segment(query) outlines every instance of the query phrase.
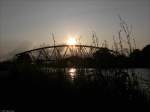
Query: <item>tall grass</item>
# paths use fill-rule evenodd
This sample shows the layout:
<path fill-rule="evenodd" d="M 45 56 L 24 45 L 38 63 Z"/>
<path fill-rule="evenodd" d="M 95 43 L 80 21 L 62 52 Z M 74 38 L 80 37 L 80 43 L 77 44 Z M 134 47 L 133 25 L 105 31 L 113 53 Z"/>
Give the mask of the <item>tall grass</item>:
<path fill-rule="evenodd" d="M 53 72 L 51 71 L 46 71 L 39 66 L 38 65 L 26 64 L 18 64 L 17 66 L 16 64 L 16 69 L 15 74 L 17 74 L 17 77 L 19 81 L 19 83 L 26 87 L 39 88 L 43 89 L 44 88 L 49 91 L 54 91 L 58 92 L 58 90 L 60 94 L 71 95 L 83 97 L 89 97 L 93 98 L 98 99 L 103 102 L 104 101 L 116 102 L 119 103 L 119 102 L 135 104 L 147 104 L 149 103 L 149 99 L 148 95 L 149 95 L 146 90 L 141 88 L 139 82 L 139 80 L 135 72 L 129 73 L 127 69 L 108 69 L 94 68 L 92 72 L 89 74 L 84 73 L 89 71 L 87 70 L 89 69 L 77 69 L 77 74 L 75 78 L 71 81 L 68 77 L 66 73 L 65 68 L 60 69 L 54 69 L 53 67 Z"/>

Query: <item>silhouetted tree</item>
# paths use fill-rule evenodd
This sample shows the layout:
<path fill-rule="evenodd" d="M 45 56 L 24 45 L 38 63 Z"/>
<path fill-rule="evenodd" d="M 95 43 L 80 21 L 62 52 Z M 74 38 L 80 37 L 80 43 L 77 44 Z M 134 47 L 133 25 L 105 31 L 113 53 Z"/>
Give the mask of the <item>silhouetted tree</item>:
<path fill-rule="evenodd" d="M 144 61 L 146 66 L 149 67 L 150 67 L 150 45 L 148 45 L 144 47 L 142 51 L 143 53 L 143 61 Z"/>
<path fill-rule="evenodd" d="M 143 52 L 138 49 L 135 49 L 130 55 L 130 65 L 133 67 L 142 67 L 143 65 L 143 58 L 144 58 L 142 53 Z"/>
<path fill-rule="evenodd" d="M 100 66 L 103 67 L 110 67 L 114 66 L 113 63 L 114 65 L 115 57 L 108 48 L 101 48 L 101 49 L 97 51 L 94 55 L 96 65 L 100 67 Z"/>
<path fill-rule="evenodd" d="M 22 54 L 16 57 L 18 58 L 16 59 L 18 62 L 29 63 L 32 61 L 32 60 L 29 54 L 25 53 L 26 54 Z"/>
<path fill-rule="evenodd" d="M 118 55 L 115 57 L 115 67 L 120 67 L 118 68 L 122 67 L 120 68 L 129 67 L 128 63 L 129 65 L 129 60 L 128 60 L 127 56 L 126 56 L 122 54 Z"/>

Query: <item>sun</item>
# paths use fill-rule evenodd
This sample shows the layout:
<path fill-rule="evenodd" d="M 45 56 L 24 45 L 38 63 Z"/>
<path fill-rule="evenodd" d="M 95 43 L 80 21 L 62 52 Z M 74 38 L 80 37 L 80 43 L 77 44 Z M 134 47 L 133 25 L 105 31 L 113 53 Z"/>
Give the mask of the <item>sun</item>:
<path fill-rule="evenodd" d="M 76 39 L 73 37 L 69 37 L 69 39 L 67 41 L 67 45 L 76 45 L 77 43 Z"/>

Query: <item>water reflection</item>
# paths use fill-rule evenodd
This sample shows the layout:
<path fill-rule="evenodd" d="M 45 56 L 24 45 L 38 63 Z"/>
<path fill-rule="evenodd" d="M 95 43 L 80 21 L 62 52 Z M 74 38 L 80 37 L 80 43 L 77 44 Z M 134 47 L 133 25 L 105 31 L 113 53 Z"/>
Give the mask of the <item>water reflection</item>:
<path fill-rule="evenodd" d="M 75 68 L 69 68 L 68 72 L 69 76 L 71 79 L 72 80 L 74 80 L 75 76 L 76 78 L 77 73 L 77 69 Z"/>
<path fill-rule="evenodd" d="M 113 75 L 115 76 L 117 71 L 116 69 L 112 70 L 114 69 L 106 69 L 108 70 L 103 69 L 99 71 L 95 71 L 97 70 L 94 68 L 73 68 L 75 67 L 67 68 L 63 69 L 57 68 L 56 69 L 47 67 L 48 68 L 44 67 L 46 68 L 42 68 L 43 71 L 51 75 L 48 76 L 51 77 L 56 77 L 57 79 L 58 74 L 62 73 L 66 79 L 72 82 L 73 80 L 73 83 L 75 79 L 84 78 L 86 80 L 95 80 L 97 78 L 96 74 L 100 72 L 102 75 L 108 77 Z M 134 72 L 137 76 L 136 77 L 138 78 L 139 84 L 143 87 L 150 88 L 150 69 L 143 69 L 137 68 L 139 69 L 125 69 L 125 73 L 126 72 L 130 75 L 132 75 Z M 119 68 L 118 70 L 120 70 Z"/>

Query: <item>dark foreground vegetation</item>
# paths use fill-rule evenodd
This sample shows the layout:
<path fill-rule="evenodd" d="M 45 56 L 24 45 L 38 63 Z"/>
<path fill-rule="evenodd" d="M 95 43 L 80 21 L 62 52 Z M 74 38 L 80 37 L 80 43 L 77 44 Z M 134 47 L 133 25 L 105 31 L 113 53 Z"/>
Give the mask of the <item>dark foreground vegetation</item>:
<path fill-rule="evenodd" d="M 47 72 L 42 70 L 42 66 L 38 64 L 33 64 L 29 62 L 20 63 L 20 61 L 8 62 L 1 64 L 1 71 L 8 71 L 6 72 L 1 72 L 4 76 L 1 75 L 0 82 L 1 93 L 0 98 L 0 106 L 5 109 L 18 110 L 24 111 L 24 110 L 28 111 L 30 107 L 36 109 L 50 109 L 48 110 L 56 109 L 54 110 L 61 109 L 65 109 L 69 110 L 70 108 L 75 109 L 79 108 L 82 109 L 93 109 L 91 110 L 97 109 L 101 110 L 104 109 L 106 110 L 110 108 L 119 110 L 121 111 L 125 109 L 131 110 L 132 109 L 145 109 L 149 108 L 150 101 L 149 98 L 149 94 L 147 90 L 141 88 L 135 73 L 133 71 L 130 75 L 125 68 L 119 68 L 117 64 L 116 68 L 114 65 L 109 65 L 114 63 L 110 57 L 111 55 L 105 61 L 102 57 L 98 59 L 99 54 L 95 56 L 96 62 L 97 67 L 93 68 L 96 70 L 89 75 L 84 75 L 84 70 L 78 68 L 78 75 L 72 81 L 69 77 L 65 72 L 65 68 L 60 69 L 53 68 L 54 72 Z M 103 59 L 103 64 L 106 64 L 107 66 L 99 64 L 101 60 L 99 59 Z M 105 59 L 106 57 L 105 53 L 104 55 Z M 121 66 L 123 64 L 120 62 Z M 113 68 L 109 67 L 113 66 Z"/>

